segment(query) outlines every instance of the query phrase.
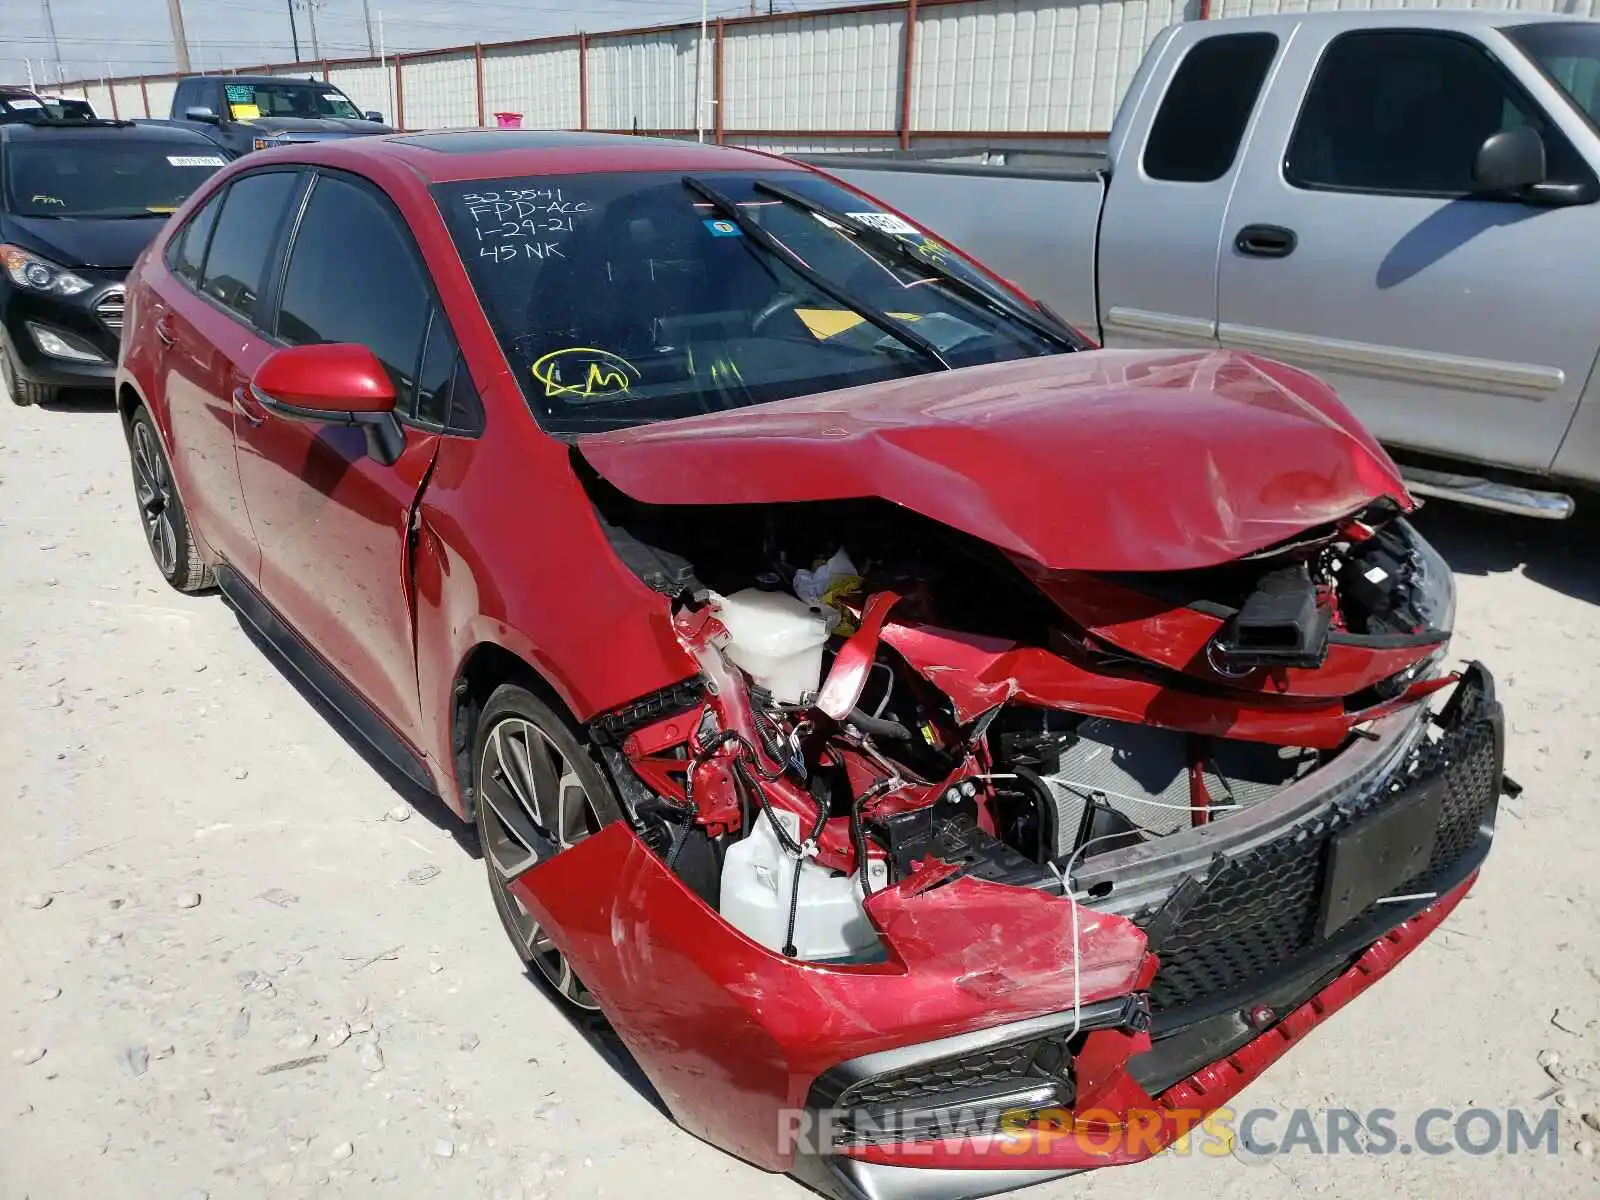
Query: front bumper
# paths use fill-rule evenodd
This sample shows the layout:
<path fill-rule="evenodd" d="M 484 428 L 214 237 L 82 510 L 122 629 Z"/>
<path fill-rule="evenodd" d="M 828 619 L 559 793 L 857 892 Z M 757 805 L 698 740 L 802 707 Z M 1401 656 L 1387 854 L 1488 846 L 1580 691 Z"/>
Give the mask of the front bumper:
<path fill-rule="evenodd" d="M 0 284 L 0 336 L 4 337 L 13 362 L 26 380 L 53 387 L 104 387 L 112 383 L 119 354 L 123 290 L 122 273 L 74 270 L 94 285 L 88 290 L 72 297 L 46 295 Z M 32 324 L 99 352 L 103 361 L 89 362 L 57 357 L 44 352 L 28 325 Z"/>
<path fill-rule="evenodd" d="M 1427 730 L 1418 709 L 1383 720 L 1322 772 L 1243 812 L 1157 844 L 1094 856 L 1073 876 L 1079 889 L 1098 876 L 1116 885 L 1105 897 L 1082 907 L 1043 891 L 962 876 L 929 886 L 898 885 L 873 893 L 866 906 L 888 956 L 868 965 L 810 963 L 784 958 L 734 931 L 622 822 L 527 870 L 512 887 L 581 976 L 675 1118 L 689 1131 L 763 1168 L 788 1172 L 845 1200 L 988 1196 L 1063 1173 L 1147 1158 L 1181 1135 L 1184 1110 L 1213 1110 L 1430 933 L 1463 895 L 1488 849 L 1503 779 L 1503 719 L 1488 673 L 1474 664 Z M 1396 811 L 1415 812 L 1419 796 L 1436 824 L 1422 849 L 1400 858 L 1411 878 L 1389 879 L 1334 925 L 1321 923 L 1332 848 Z M 1047 1139 L 1028 1122 L 1041 1109 L 1114 1129 L 1140 1122 L 1139 1139 Z M 939 1125 L 955 1104 L 979 1108 L 978 1126 Z"/>
<path fill-rule="evenodd" d="M 1214 862 L 1204 884 L 1174 920 L 1149 910 L 1139 918 L 1161 963 L 1146 994 L 1150 1021 L 1098 1020 L 1094 1008 L 1059 1015 L 1060 1033 L 1088 1029 L 1071 1043 L 1070 1098 L 1064 1106 L 1012 1102 L 1002 1121 L 973 1101 L 983 1091 L 1016 1098 L 1052 1073 L 1040 1071 L 1039 1031 L 1026 1023 L 984 1031 L 987 1048 L 977 1061 L 942 1044 L 906 1047 L 886 1069 L 864 1071 L 862 1059 L 844 1063 L 821 1076 L 810 1095 L 816 1128 L 831 1131 L 832 1145 L 813 1145 L 796 1160 L 795 1173 L 815 1187 L 845 1200 L 984 1197 L 1076 1171 L 1137 1161 L 1158 1152 L 1234 1096 L 1300 1039 L 1377 981 L 1435 930 L 1468 891 L 1490 847 L 1503 777 L 1503 718 L 1489 673 L 1474 664 L 1436 720 L 1440 736 L 1411 747 L 1401 771 L 1384 773 L 1379 785 L 1310 813 L 1234 857 Z M 1331 843 L 1342 832 L 1426 793 L 1440 797 L 1431 853 L 1400 885 L 1323 938 L 1316 934 Z M 906 1110 L 919 1110 L 925 1123 L 909 1135 Z M 896 1097 L 898 1112 L 886 1114 L 884 1096 Z"/>

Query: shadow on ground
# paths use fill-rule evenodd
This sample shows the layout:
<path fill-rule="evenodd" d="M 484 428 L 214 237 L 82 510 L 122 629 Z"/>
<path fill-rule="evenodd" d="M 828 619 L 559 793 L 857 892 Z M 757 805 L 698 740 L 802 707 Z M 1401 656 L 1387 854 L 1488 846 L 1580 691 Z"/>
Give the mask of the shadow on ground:
<path fill-rule="evenodd" d="M 249 622 L 236 618 L 241 630 L 297 692 L 392 789 L 419 814 L 448 833 L 476 860 L 482 857 L 475 828 L 459 819 L 439 797 L 421 788 L 391 765 Z M 666 1119 L 672 1119 L 664 1102 L 619 1037 L 601 1017 L 578 1010 L 561 999 L 537 968 L 531 968 L 527 976 L 556 1010 L 619 1076 Z M 486 906 L 492 904 L 487 885 L 482 899 Z"/>
<path fill-rule="evenodd" d="M 480 858 L 481 854 L 474 828 L 460 819 L 437 795 L 420 787 L 396 768 L 375 749 L 338 710 L 323 697 L 252 625 L 234 614 L 239 627 L 278 672 L 300 695 L 391 788 L 420 815 L 451 835 L 474 859 Z"/>
<path fill-rule="evenodd" d="M 1491 512 L 1441 500 L 1431 500 L 1415 518 L 1416 525 L 1443 554 L 1457 574 L 1487 575 L 1521 569 L 1527 578 L 1559 592 L 1590 603 L 1600 603 L 1600 500 L 1580 495 L 1575 516 L 1563 521 L 1549 521 Z"/>
<path fill-rule="evenodd" d="M 61 391 L 54 398 L 39 405 L 42 410 L 53 412 L 115 412 L 114 394 L 107 388 L 74 388 Z"/>

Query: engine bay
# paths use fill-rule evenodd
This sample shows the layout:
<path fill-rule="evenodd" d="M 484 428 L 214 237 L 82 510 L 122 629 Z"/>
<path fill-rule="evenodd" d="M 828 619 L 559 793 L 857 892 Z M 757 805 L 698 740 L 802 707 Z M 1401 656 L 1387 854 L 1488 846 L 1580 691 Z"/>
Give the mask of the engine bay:
<path fill-rule="evenodd" d="M 1438 671 L 1454 612 L 1448 570 L 1386 502 L 1247 558 L 1195 571 L 1113 576 L 1044 570 L 963 533 L 878 499 L 764 505 L 666 506 L 637 503 L 580 464 L 580 475 L 615 552 L 645 584 L 667 598 L 677 639 L 700 667 L 698 676 L 593 721 L 590 735 L 643 839 L 691 889 L 735 927 L 771 949 L 803 961 L 864 962 L 883 953 L 862 903 L 883 888 L 931 889 L 959 876 L 1074 895 L 1073 871 L 1097 855 L 1177 834 L 1251 808 L 1335 760 L 1371 720 L 1416 703 L 1455 679 Z"/>

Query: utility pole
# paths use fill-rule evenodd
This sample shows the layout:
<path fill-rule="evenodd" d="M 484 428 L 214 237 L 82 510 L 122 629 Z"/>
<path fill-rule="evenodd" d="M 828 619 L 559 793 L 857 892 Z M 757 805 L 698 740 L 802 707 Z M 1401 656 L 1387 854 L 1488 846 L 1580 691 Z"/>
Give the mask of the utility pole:
<path fill-rule="evenodd" d="M 182 0 L 168 0 L 169 15 L 172 31 L 177 69 L 180 74 L 187 74 L 191 71 L 189 52 L 184 26 L 183 14 L 181 6 Z"/>
<path fill-rule="evenodd" d="M 41 0 L 42 7 L 52 48 L 53 55 L 59 67 L 61 60 L 61 54 L 57 32 L 53 17 L 50 0 Z"/>
<path fill-rule="evenodd" d="M 296 62 L 300 62 L 300 49 L 294 9 L 294 0 L 286 0 L 291 30 L 294 58 Z"/>
<path fill-rule="evenodd" d="M 321 56 L 315 17 L 318 0 L 305 0 L 308 15 L 313 53 L 313 60 L 320 60 Z"/>
<path fill-rule="evenodd" d="M 372 22 L 369 4 L 369 0 L 362 0 L 363 17 L 370 56 L 376 54 Z"/>

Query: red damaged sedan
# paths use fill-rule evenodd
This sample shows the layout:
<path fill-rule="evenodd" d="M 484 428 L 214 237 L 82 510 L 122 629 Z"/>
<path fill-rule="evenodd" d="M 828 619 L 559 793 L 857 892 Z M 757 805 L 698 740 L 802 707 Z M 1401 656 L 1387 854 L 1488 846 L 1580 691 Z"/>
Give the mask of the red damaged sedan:
<path fill-rule="evenodd" d="M 493 899 L 518 954 L 567 1003 L 604 1014 L 683 1127 L 733 1154 L 842 1198 L 973 1197 L 1157 1152 L 1410 952 L 1459 903 L 1488 853 L 1503 777 L 1503 719 L 1487 670 L 1448 659 L 1455 600 L 1450 570 L 1406 519 L 1414 506 L 1389 459 L 1323 383 L 1281 364 L 1231 352 L 1100 352 L 1027 297 L 870 198 L 795 162 L 744 151 L 628 137 L 478 131 L 372 138 L 259 152 L 221 171 L 184 206 L 130 276 L 119 388 L 141 521 L 160 572 L 181 591 L 215 588 L 394 765 L 477 826 Z"/>

